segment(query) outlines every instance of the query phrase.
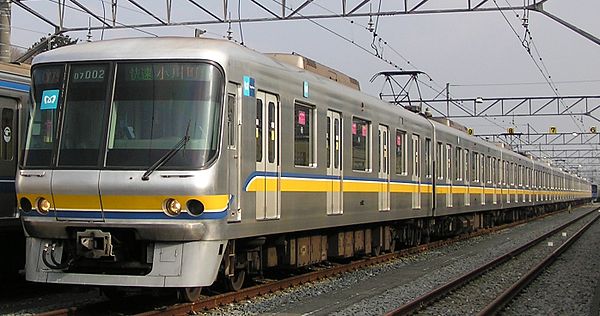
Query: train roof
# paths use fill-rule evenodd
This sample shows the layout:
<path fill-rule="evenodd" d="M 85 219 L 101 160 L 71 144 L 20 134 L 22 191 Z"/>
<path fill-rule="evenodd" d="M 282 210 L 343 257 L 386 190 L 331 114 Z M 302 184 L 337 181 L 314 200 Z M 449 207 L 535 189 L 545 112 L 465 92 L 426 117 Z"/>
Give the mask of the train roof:
<path fill-rule="evenodd" d="M 118 60 L 126 59 L 141 60 L 150 59 L 154 60 L 201 59 L 208 59 L 216 61 L 225 66 L 230 59 L 240 59 L 253 61 L 258 63 L 267 64 L 272 67 L 281 67 L 274 60 L 263 54 L 228 40 L 204 38 L 182 37 L 161 37 L 159 38 L 128 38 L 107 40 L 95 42 L 89 42 L 61 47 L 38 55 L 33 59 L 33 64 L 69 61 Z"/>
<path fill-rule="evenodd" d="M 29 77 L 30 75 L 30 70 L 31 66 L 28 64 L 3 63 L 0 63 L 0 72 L 13 74 L 25 77 Z"/>

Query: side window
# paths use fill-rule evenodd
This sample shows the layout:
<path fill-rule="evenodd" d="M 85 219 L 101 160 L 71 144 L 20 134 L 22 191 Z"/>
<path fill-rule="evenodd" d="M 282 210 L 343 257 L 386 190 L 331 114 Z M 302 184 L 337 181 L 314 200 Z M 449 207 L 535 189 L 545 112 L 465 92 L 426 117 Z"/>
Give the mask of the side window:
<path fill-rule="evenodd" d="M 431 178 L 432 176 L 431 151 L 431 143 L 432 145 L 431 139 L 427 138 L 425 139 L 424 160 L 426 171 L 426 175 L 425 173 L 426 178 Z"/>
<path fill-rule="evenodd" d="M 508 170 L 509 175 L 508 177 L 509 183 L 510 185 L 514 185 L 514 165 L 511 161 L 511 163 L 509 163 L 509 172 Z"/>
<path fill-rule="evenodd" d="M 413 169 L 412 172 L 413 178 L 420 178 L 421 176 L 421 149 L 420 136 L 416 134 L 413 134 L 412 138 L 413 158 L 414 156 L 412 167 L 413 165 Z"/>
<path fill-rule="evenodd" d="M 314 108 L 303 105 L 297 104 L 296 103 L 294 111 L 294 160 L 296 166 L 314 166 L 314 141 L 313 122 Z"/>
<path fill-rule="evenodd" d="M 436 175 L 437 179 L 441 179 L 440 180 L 444 178 L 444 171 L 443 165 L 444 167 L 444 161 L 443 157 L 444 153 L 444 148 L 442 143 L 438 141 L 436 151 Z"/>
<path fill-rule="evenodd" d="M 494 156 L 492 159 L 492 181 L 493 183 L 497 183 L 498 182 L 497 177 L 497 160 Z"/>
<path fill-rule="evenodd" d="M 269 101 L 268 106 L 268 136 L 269 134 L 268 143 L 268 163 L 274 163 L 276 154 L 277 146 L 276 141 L 277 137 L 276 133 L 277 133 L 276 119 L 277 120 L 275 109 L 275 103 Z"/>
<path fill-rule="evenodd" d="M 487 183 L 492 183 L 493 171 L 492 158 L 491 156 L 487 156 L 487 162 L 486 169 L 488 170 L 487 175 Z"/>
<path fill-rule="evenodd" d="M 455 178 L 457 181 L 461 181 L 462 179 L 462 158 L 463 160 L 462 153 L 462 148 L 458 147 L 456 148 L 455 161 Z"/>
<path fill-rule="evenodd" d="M 341 125 L 340 118 L 336 117 L 335 119 L 334 117 L 334 136 L 333 134 L 334 140 L 334 165 L 335 169 L 340 168 L 341 160 Z"/>
<path fill-rule="evenodd" d="M 479 162 L 478 153 L 474 152 L 472 154 L 472 158 L 471 162 L 472 168 L 473 182 L 479 182 Z"/>
<path fill-rule="evenodd" d="M 446 172 L 448 180 L 451 180 L 452 178 L 452 145 L 448 144 L 446 146 Z"/>
<path fill-rule="evenodd" d="M 13 127 L 14 109 L 3 108 L 2 111 L 2 131 L 3 135 L 2 146 L 0 146 L 1 159 L 9 161 L 13 160 L 14 155 L 13 150 L 13 146 L 14 136 L 12 131 Z"/>
<path fill-rule="evenodd" d="M 396 148 L 395 152 L 396 166 L 396 174 L 403 175 L 407 174 L 406 164 L 407 166 L 407 137 L 405 131 L 396 130 Z"/>
<path fill-rule="evenodd" d="M 262 122 L 263 114 L 262 115 L 263 109 L 263 103 L 261 99 L 257 99 L 256 114 L 256 161 L 258 162 L 262 162 L 263 157 L 262 156 L 262 144 L 263 130 L 262 126 L 263 126 Z"/>
<path fill-rule="evenodd" d="M 466 149 L 464 151 L 464 158 L 463 165 L 464 177 L 465 181 L 470 181 L 471 176 L 469 170 L 470 172 L 469 165 L 469 157 L 470 159 L 469 151 L 470 150 Z"/>
<path fill-rule="evenodd" d="M 236 112 L 235 107 L 236 105 L 235 94 L 227 94 L 227 119 L 229 139 L 228 140 L 228 146 L 231 148 L 235 148 L 236 132 Z"/>
<path fill-rule="evenodd" d="M 369 171 L 369 167 L 370 161 L 369 162 L 370 152 L 370 122 L 362 119 L 356 118 L 352 118 L 352 164 L 353 170 L 360 171 Z"/>
<path fill-rule="evenodd" d="M 479 179 L 483 186 L 483 184 L 485 180 L 485 169 L 486 171 L 485 164 L 485 155 L 486 154 L 482 153 L 480 155 L 480 175 Z"/>
<path fill-rule="evenodd" d="M 331 145 L 330 147 L 331 137 L 330 133 L 331 129 L 331 118 L 328 114 L 327 118 L 326 137 L 326 150 L 327 162 L 326 167 L 329 168 L 331 167 Z"/>

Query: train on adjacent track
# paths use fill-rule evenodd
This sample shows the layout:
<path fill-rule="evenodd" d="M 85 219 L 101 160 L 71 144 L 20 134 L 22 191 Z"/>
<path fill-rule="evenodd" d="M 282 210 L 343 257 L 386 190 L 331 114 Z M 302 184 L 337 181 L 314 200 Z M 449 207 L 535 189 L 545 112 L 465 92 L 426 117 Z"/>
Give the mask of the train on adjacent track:
<path fill-rule="evenodd" d="M 17 170 L 17 163 L 24 134 L 25 135 L 29 110 L 30 65 L 23 64 L 0 63 L 0 120 L 2 135 L 0 142 L 0 238 L 5 241 L 4 251 L 5 255 L 0 264 L 1 273 L 0 277 L 15 277 L 18 271 L 24 267 L 25 257 L 23 232 L 18 210 L 15 189 L 15 177 Z"/>
<path fill-rule="evenodd" d="M 17 180 L 17 196 L 27 239 L 26 277 L 30 281 L 95 285 L 177 288 L 183 300 L 197 299 L 201 288 L 220 280 L 233 290 L 239 289 L 249 274 L 259 274 L 267 269 L 306 266 L 334 258 L 376 253 L 520 218 L 591 199 L 590 183 L 546 163 L 480 139 L 453 127 L 362 93 L 356 80 L 297 54 L 263 54 L 230 41 L 198 38 L 132 38 L 71 45 L 38 55 L 32 66 L 33 109 Z"/>

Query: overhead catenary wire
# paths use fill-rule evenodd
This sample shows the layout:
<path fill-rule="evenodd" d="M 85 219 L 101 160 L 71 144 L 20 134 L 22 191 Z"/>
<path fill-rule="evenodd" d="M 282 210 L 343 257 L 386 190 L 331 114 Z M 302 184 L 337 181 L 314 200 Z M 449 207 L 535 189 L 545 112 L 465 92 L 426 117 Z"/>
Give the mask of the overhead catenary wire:
<path fill-rule="evenodd" d="M 147 31 L 137 27 L 133 27 L 123 23 L 115 21 L 115 24 L 143 33 L 154 37 L 158 37 L 158 35 L 154 33 Z M 59 2 L 59 0 L 49 0 L 49 1 L 58 5 L 64 5 L 66 9 L 67 8 L 76 11 L 80 13 L 83 13 L 87 15 L 88 13 L 81 9 L 67 4 L 65 3 Z"/>
<path fill-rule="evenodd" d="M 522 39 L 521 37 L 510 22 L 508 18 L 500 8 L 496 0 L 493 0 L 493 2 L 521 44 L 525 49 L 536 67 L 542 75 L 542 76 L 552 90 L 555 95 L 557 99 L 561 104 L 569 113 L 569 115 L 577 127 L 578 127 L 582 133 L 586 129 L 581 126 L 572 113 L 564 103 L 559 95 L 557 86 L 553 83 L 552 78 L 535 44 L 528 28 L 526 29 L 525 36 L 529 36 L 528 39 Z M 529 45 L 525 45 L 527 40 L 528 40 L 532 47 L 533 46 L 542 66 L 538 63 L 532 53 Z M 513 11 L 518 19 L 518 13 Z"/>
<path fill-rule="evenodd" d="M 343 40 L 368 53 L 369 54 L 385 62 L 396 69 L 403 70 L 403 68 L 393 62 L 392 61 L 379 56 L 368 49 L 362 46 L 351 39 L 314 20 L 315 19 L 305 18 L 310 22 L 331 33 Z M 270 0 L 280 5 L 284 5 L 283 3 L 277 0 Z M 285 5 L 286 9 L 291 9 L 291 7 Z M 297 14 L 304 17 L 303 15 L 298 12 Z"/>
<path fill-rule="evenodd" d="M 419 70 L 412 62 L 397 50 L 393 47 L 377 32 L 377 33 L 372 36 L 379 38 L 385 46 L 389 48 L 392 52 L 398 56 L 408 64 L 412 69 Z M 436 97 L 443 94 L 445 88 L 435 81 L 433 78 L 429 77 L 433 85 L 425 81 L 422 80 L 417 77 L 417 81 L 425 86 L 431 90 L 437 93 Z M 361 24 L 347 17 L 337 14 L 338 17 L 343 19 L 353 24 L 357 25 L 370 32 L 371 32 L 370 26 Z M 495 118 L 492 120 L 489 118 L 484 117 L 484 119 L 504 130 L 504 126 L 497 123 Z M 313 4 L 330 13 L 335 14 L 335 12 L 317 3 L 313 3 Z M 374 54 L 370 52 L 365 48 L 361 47 L 364 50 L 370 53 L 370 54 L 387 62 L 387 60 L 378 54 L 379 53 Z M 461 106 L 454 101 L 450 100 L 450 102 L 461 109 Z M 271 0 L 273 1 L 281 5 L 281 3 L 275 0 Z M 506 121 L 502 120 L 501 121 L 506 125 Z M 438 89 L 437 89 L 432 86 L 436 85 Z M 401 70 L 403 68 L 397 68 Z"/>
<path fill-rule="evenodd" d="M 498 86 L 512 86 L 535 85 L 547 85 L 547 82 L 543 82 L 523 82 L 505 83 L 507 82 L 502 83 L 500 82 L 496 83 L 492 82 L 488 83 L 471 83 L 453 84 L 450 86 L 457 87 L 475 87 Z M 592 83 L 600 83 L 600 79 L 591 79 L 589 80 L 581 80 L 559 81 L 555 81 L 556 84 L 569 84 Z"/>

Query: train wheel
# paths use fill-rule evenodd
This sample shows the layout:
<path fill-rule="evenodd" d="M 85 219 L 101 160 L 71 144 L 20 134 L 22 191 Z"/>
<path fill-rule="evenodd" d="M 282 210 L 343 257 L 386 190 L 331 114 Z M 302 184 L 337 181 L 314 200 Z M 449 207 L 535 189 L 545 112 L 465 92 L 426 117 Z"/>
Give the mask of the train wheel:
<path fill-rule="evenodd" d="M 187 287 L 185 288 L 179 288 L 177 291 L 177 296 L 178 300 L 185 302 L 192 302 L 196 301 L 201 297 L 201 293 L 202 287 Z"/>
<path fill-rule="evenodd" d="M 243 287 L 245 280 L 245 276 L 246 272 L 245 269 L 236 269 L 235 274 L 235 275 L 230 277 L 226 277 L 226 284 L 227 288 L 231 291 L 238 291 Z"/>

